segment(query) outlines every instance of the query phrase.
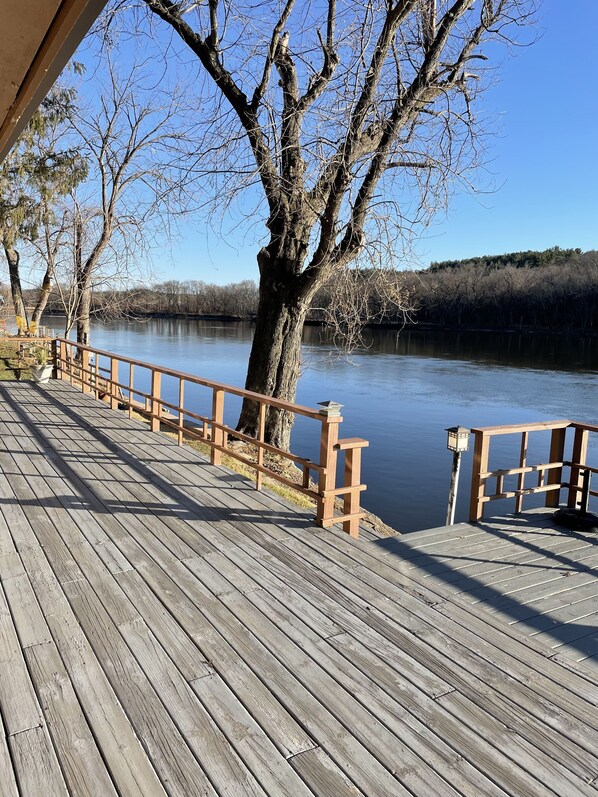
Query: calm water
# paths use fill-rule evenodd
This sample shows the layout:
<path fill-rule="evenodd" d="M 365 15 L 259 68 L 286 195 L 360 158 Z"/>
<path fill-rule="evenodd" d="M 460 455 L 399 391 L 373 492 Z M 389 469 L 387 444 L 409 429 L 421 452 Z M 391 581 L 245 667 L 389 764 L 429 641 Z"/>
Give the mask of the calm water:
<path fill-rule="evenodd" d="M 306 328 L 304 340 L 304 370 L 299 385 L 298 402 L 311 406 L 329 398 L 344 404 L 341 436 L 362 436 L 371 442 L 364 454 L 364 480 L 368 485 L 363 504 L 392 526 L 405 532 L 444 524 L 452 454 L 446 450 L 446 426 L 458 425 L 470 427 L 566 418 L 598 424 L 598 339 L 511 335 L 404 332 L 398 337 L 394 331 L 380 330 L 369 334 L 368 347 L 354 353 L 350 360 L 339 358 L 330 344 L 322 340 L 319 328 Z M 96 323 L 91 336 L 93 346 L 242 387 L 252 334 L 252 325 L 163 319 L 140 323 Z M 301 418 L 294 430 L 293 451 L 317 459 L 316 424 Z M 510 467 L 517 465 L 519 440 L 504 438 L 496 447 L 490 467 Z M 472 452 L 464 456 L 457 519 L 466 519 Z M 529 460 L 546 461 L 548 440 L 541 434 Z M 209 397 L 200 392 L 187 394 L 200 411 L 207 408 Z M 233 424 L 239 407 L 233 400 L 227 409 L 227 420 Z M 175 400 L 175 385 L 164 382 L 164 393 Z M 495 502 L 492 509 L 512 511 L 512 503 Z M 59 319 L 46 321 L 60 330 Z"/>

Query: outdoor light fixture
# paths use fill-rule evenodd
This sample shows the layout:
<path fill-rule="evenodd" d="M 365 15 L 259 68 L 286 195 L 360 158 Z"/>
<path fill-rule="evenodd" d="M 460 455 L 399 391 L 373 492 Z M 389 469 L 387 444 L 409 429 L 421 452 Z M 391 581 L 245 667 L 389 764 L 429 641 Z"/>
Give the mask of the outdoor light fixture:
<path fill-rule="evenodd" d="M 446 525 L 452 525 L 454 522 L 455 510 L 460 468 L 460 462 L 462 453 L 467 451 L 469 447 L 470 430 L 463 427 L 458 426 L 446 428 L 447 436 L 447 449 L 453 452 L 453 461 L 446 519 Z"/>
<path fill-rule="evenodd" d="M 447 433 L 447 449 L 456 453 L 461 453 L 467 451 L 469 446 L 470 429 L 458 426 L 456 427 L 451 427 L 446 429 Z"/>

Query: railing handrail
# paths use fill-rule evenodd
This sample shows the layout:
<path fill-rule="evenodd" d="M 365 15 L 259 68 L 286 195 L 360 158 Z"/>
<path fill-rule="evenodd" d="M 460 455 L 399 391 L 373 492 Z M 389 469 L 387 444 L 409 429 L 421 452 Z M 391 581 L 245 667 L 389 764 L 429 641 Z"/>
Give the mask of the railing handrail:
<path fill-rule="evenodd" d="M 523 432 L 544 431 L 566 428 L 575 423 L 565 418 L 564 420 L 546 421 L 535 422 L 527 424 L 518 424 L 502 425 L 472 428 L 471 433 L 481 433 L 488 436 L 492 436 L 512 434 Z"/>
<path fill-rule="evenodd" d="M 159 371 L 164 375 L 182 378 L 186 381 L 214 389 L 218 389 L 237 396 L 264 403 L 276 408 L 291 412 L 321 421 L 325 418 L 319 410 L 261 394 L 245 389 L 212 380 L 157 364 L 147 362 L 116 353 L 92 347 L 64 338 L 55 338 L 59 342 L 74 346 L 81 350 L 120 361 L 153 371 Z"/>
<path fill-rule="evenodd" d="M 229 455 L 255 471 L 256 489 L 260 491 L 264 474 L 314 499 L 316 506 L 316 524 L 324 528 L 341 522 L 344 530 L 354 537 L 358 536 L 359 524 L 365 513 L 360 509 L 359 495 L 367 486 L 360 483 L 361 463 L 361 449 L 369 443 L 359 438 L 339 439 L 338 432 L 342 419 L 336 406 L 318 410 L 152 363 L 62 338 L 54 338 L 54 373 L 57 378 L 68 379 L 85 393 L 91 393 L 108 401 L 113 410 L 123 405 L 128 408 L 130 418 L 134 410 L 149 418 L 151 432 L 160 431 L 162 425 L 174 430 L 180 446 L 185 436 L 201 441 L 209 447 L 211 464 L 220 465 L 223 453 Z M 321 423 L 319 463 L 291 453 L 265 442 L 266 414 L 270 408 L 311 418 Z M 256 438 L 240 432 L 224 423 L 224 399 L 227 394 L 255 401 L 259 408 L 259 422 Z M 212 414 L 202 415 L 184 407 L 185 386 L 188 382 L 212 390 Z M 292 461 L 303 469 L 302 484 L 297 483 L 264 464 L 264 452 L 275 454 Z M 162 397 L 162 375 L 178 379 L 178 404 Z M 256 462 L 228 445 L 228 434 L 256 448 Z M 151 386 L 149 393 L 134 387 L 135 367 L 149 371 Z M 337 459 L 340 452 L 344 457 L 344 486 L 336 487 Z M 101 367 L 98 361 L 91 367 L 90 354 L 109 360 L 109 368 Z M 335 515 L 335 499 L 343 495 L 343 514 Z M 119 377 L 119 364 L 129 365 L 128 381 Z M 317 490 L 310 485 L 310 472 L 317 473 Z M 73 349 L 80 351 L 80 360 L 74 358 Z M 202 424 L 189 426 L 189 418 Z"/>

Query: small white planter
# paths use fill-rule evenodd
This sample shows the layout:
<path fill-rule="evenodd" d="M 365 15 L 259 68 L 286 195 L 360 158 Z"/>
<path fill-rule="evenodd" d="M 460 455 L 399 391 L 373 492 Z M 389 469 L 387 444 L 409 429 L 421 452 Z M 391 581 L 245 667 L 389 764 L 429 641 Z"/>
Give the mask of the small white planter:
<path fill-rule="evenodd" d="M 39 365 L 32 369 L 32 374 L 34 382 L 43 383 L 47 383 L 52 375 L 53 366 L 50 363 L 45 365 Z"/>

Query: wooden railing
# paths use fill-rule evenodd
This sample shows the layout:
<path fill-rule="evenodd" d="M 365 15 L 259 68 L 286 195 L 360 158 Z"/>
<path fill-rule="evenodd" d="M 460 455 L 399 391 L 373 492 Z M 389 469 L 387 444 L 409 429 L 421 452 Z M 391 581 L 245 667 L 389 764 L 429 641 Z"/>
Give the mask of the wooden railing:
<path fill-rule="evenodd" d="M 590 478 L 598 469 L 587 465 L 587 454 L 590 433 L 598 433 L 598 426 L 565 420 L 551 422 L 489 427 L 472 429 L 475 438 L 470 505 L 470 521 L 476 522 L 482 519 L 485 503 L 500 499 L 515 499 L 515 512 L 522 511 L 524 496 L 546 492 L 545 506 L 555 508 L 559 507 L 561 489 L 567 489 L 567 507 L 576 507 L 578 503 L 587 511 L 589 496 L 598 497 L 598 491 L 590 490 Z M 507 469 L 489 470 L 490 443 L 493 438 L 506 435 L 521 435 L 519 466 Z M 542 464 L 528 465 L 528 451 L 530 434 L 551 431 L 548 461 Z M 504 479 L 509 476 L 517 476 L 517 488 L 510 490 L 504 490 Z M 573 432 L 571 460 L 564 459 L 569 429 Z M 537 474 L 537 484 L 531 487 L 525 487 L 526 475 Z M 488 482 L 496 478 L 495 493 L 487 493 Z M 563 479 L 567 469 L 569 473 L 569 481 Z"/>
<path fill-rule="evenodd" d="M 233 457 L 255 471 L 255 487 L 260 490 L 265 475 L 313 499 L 316 504 L 316 523 L 323 528 L 342 523 L 345 531 L 354 537 L 358 536 L 359 524 L 365 513 L 360 508 L 360 495 L 367 487 L 361 483 L 361 449 L 368 446 L 368 442 L 359 438 L 339 439 L 339 428 L 342 418 L 337 405 L 319 410 L 284 401 L 242 389 L 59 338 L 54 341 L 54 376 L 104 400 L 114 409 L 127 407 L 130 417 L 135 411 L 148 418 L 152 432 L 165 427 L 175 430 L 180 446 L 185 437 L 196 439 L 209 446 L 212 465 L 221 464 L 223 454 Z M 264 440 L 268 408 L 273 408 L 312 419 L 321 425 L 319 462 L 315 462 L 269 444 Z M 260 409 L 257 439 L 236 430 L 224 423 L 225 398 L 227 394 L 255 401 Z M 212 391 L 210 415 L 202 415 L 185 406 L 185 385 L 199 385 Z M 302 470 L 302 484 L 297 483 L 264 464 L 265 452 L 289 460 Z M 176 401 L 166 401 L 162 395 L 162 380 L 163 376 L 175 378 L 179 395 Z M 229 436 L 256 448 L 255 462 L 229 445 Z M 146 392 L 135 386 L 135 375 L 138 368 L 149 372 L 150 389 Z M 344 452 L 344 486 L 336 487 L 337 463 L 339 452 Z M 335 515 L 335 498 L 343 495 L 343 513 Z M 100 360 L 107 362 L 108 366 L 100 366 Z M 312 473 L 316 486 L 312 487 Z"/>

